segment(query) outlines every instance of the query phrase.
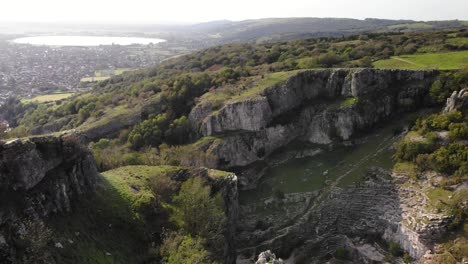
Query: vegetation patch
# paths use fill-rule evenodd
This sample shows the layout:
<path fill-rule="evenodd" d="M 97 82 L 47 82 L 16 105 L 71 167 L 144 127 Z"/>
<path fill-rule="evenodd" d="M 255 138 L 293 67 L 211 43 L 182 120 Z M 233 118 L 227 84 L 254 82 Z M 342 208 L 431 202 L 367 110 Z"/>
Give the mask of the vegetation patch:
<path fill-rule="evenodd" d="M 376 61 L 374 64 L 375 67 L 385 69 L 383 68 L 414 69 L 429 69 L 450 70 L 459 69 L 465 67 L 468 63 L 468 51 L 460 51 L 456 52 L 430 53 L 423 54 L 407 55 L 393 57 L 389 59 Z"/>
<path fill-rule="evenodd" d="M 354 105 L 358 102 L 358 97 L 349 97 L 345 99 L 340 105 L 340 107 L 344 108 L 353 106 Z"/>
<path fill-rule="evenodd" d="M 416 165 L 410 162 L 397 162 L 394 166 L 393 170 L 398 174 L 406 176 L 410 178 L 417 179 L 417 171 Z"/>
<path fill-rule="evenodd" d="M 131 208 L 137 213 L 141 213 L 155 198 L 149 184 L 152 177 L 162 177 L 170 173 L 176 172 L 180 170 L 180 167 L 162 166 L 128 166 L 104 172 L 102 175 L 123 198 L 129 203 Z"/>
<path fill-rule="evenodd" d="M 466 37 L 459 37 L 455 38 L 449 38 L 444 42 L 450 45 L 461 47 L 465 45 L 468 45 L 468 38 Z"/>
<path fill-rule="evenodd" d="M 400 24 L 388 26 L 388 28 L 393 29 L 428 29 L 434 27 L 431 25 L 426 23 L 420 22 L 418 23 L 410 23 Z"/>
<path fill-rule="evenodd" d="M 21 101 L 25 103 L 33 102 L 42 103 L 53 102 L 68 98 L 74 95 L 76 93 L 72 92 L 69 92 L 71 93 L 57 93 L 46 95 L 42 95 L 29 99 L 22 99 Z"/>

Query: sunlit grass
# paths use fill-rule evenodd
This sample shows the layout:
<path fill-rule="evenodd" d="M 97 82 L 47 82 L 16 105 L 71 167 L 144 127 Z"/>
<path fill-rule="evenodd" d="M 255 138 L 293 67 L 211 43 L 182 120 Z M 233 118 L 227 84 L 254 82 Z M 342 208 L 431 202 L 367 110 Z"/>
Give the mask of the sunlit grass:
<path fill-rule="evenodd" d="M 375 68 L 386 68 L 409 69 L 431 69 L 450 70 L 457 69 L 468 66 L 468 51 L 460 51 L 458 52 L 430 53 L 426 54 L 406 55 L 394 57 L 385 60 L 381 60 L 374 63 Z"/>
<path fill-rule="evenodd" d="M 75 94 L 76 93 L 71 92 L 69 93 L 58 93 L 46 95 L 42 95 L 29 99 L 22 99 L 23 104 L 24 103 L 31 102 L 44 103 L 48 102 L 52 102 L 68 98 Z"/>

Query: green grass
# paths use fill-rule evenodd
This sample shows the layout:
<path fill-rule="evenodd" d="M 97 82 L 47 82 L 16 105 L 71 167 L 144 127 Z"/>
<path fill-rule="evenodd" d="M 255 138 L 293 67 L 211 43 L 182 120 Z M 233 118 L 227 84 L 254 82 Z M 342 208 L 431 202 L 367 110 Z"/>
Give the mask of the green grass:
<path fill-rule="evenodd" d="M 122 167 L 102 173 L 102 175 L 117 191 L 125 200 L 129 202 L 131 208 L 137 212 L 153 200 L 154 196 L 149 187 L 149 181 L 151 177 L 156 177 L 170 173 L 179 171 L 181 167 L 163 166 L 125 166 L 127 167 Z"/>
<path fill-rule="evenodd" d="M 446 39 L 445 43 L 456 46 L 468 45 L 468 38 L 464 37 L 455 38 L 452 38 Z"/>
<path fill-rule="evenodd" d="M 110 76 L 124 74 L 122 73 L 134 70 L 130 68 L 117 68 L 119 69 L 111 70 L 104 70 L 96 71 L 95 74 L 96 77 L 108 77 Z"/>
<path fill-rule="evenodd" d="M 468 66 L 468 51 L 460 51 L 458 52 L 430 53 L 426 54 L 407 55 L 395 57 L 388 59 L 375 62 L 374 65 L 377 68 L 417 69 L 431 69 L 450 70 L 457 69 Z"/>
<path fill-rule="evenodd" d="M 24 103 L 31 102 L 43 103 L 52 102 L 68 98 L 74 95 L 76 93 L 71 92 L 69 93 L 57 93 L 46 95 L 42 95 L 29 99 L 24 99 L 20 100 Z"/>
<path fill-rule="evenodd" d="M 358 98 L 356 97 L 348 97 L 350 98 L 346 98 L 340 105 L 340 107 L 345 108 L 345 107 L 349 107 L 354 105 L 358 102 Z"/>
<path fill-rule="evenodd" d="M 295 71 L 278 72 L 265 75 L 264 78 L 259 81 L 258 81 L 257 85 L 252 88 L 245 91 L 239 95 L 236 99 L 238 98 L 242 98 L 249 97 L 260 94 L 262 92 L 267 88 L 271 87 L 285 81 L 303 70 L 293 70 Z"/>
<path fill-rule="evenodd" d="M 449 214 L 451 213 L 451 209 L 462 201 L 466 201 L 466 197 L 468 197 L 468 190 L 464 190 L 453 192 L 442 188 L 437 187 L 433 188 L 430 188 L 424 191 L 429 199 L 429 203 L 428 205 L 430 209 L 436 209 L 442 212 Z"/>
<path fill-rule="evenodd" d="M 410 162 L 399 162 L 395 164 L 393 170 L 397 173 L 405 176 L 410 178 L 417 179 L 417 172 L 415 164 Z"/>
<path fill-rule="evenodd" d="M 389 29 L 401 29 L 405 28 L 412 29 L 425 29 L 432 28 L 433 26 L 429 24 L 420 22 L 421 23 L 410 23 L 400 24 L 388 26 Z"/>
<path fill-rule="evenodd" d="M 200 98 L 201 103 L 212 103 L 212 109 L 216 110 L 220 108 L 228 101 L 239 100 L 243 100 L 249 98 L 254 97 L 262 93 L 266 89 L 273 86 L 285 81 L 291 77 L 304 70 L 293 70 L 295 71 L 278 72 L 269 74 L 265 74 L 262 78 L 259 76 L 252 77 L 244 80 L 245 88 L 242 88 L 243 84 L 237 84 L 235 87 L 231 86 L 226 86 L 207 93 Z"/>
<path fill-rule="evenodd" d="M 87 196 L 77 204 L 70 214 L 53 216 L 48 222 L 49 227 L 54 233 L 54 243 L 59 242 L 63 245 L 63 249 L 58 249 L 51 245 L 50 249 L 57 263 L 70 264 L 74 263 L 95 264 L 128 263 L 148 263 L 148 251 L 149 245 L 148 234 L 152 233 L 161 234 L 161 226 L 168 226 L 168 215 L 166 209 L 162 209 L 146 211 L 143 215 L 139 212 L 145 204 L 150 202 L 153 197 L 148 185 L 149 179 L 168 173 L 180 171 L 180 167 L 162 166 L 128 166 L 104 172 L 99 179 L 99 186 L 96 192 Z"/>
<path fill-rule="evenodd" d="M 111 76 L 103 76 L 101 77 L 86 77 L 81 79 L 80 82 L 96 82 L 103 81 L 111 78 L 109 77 Z"/>
<path fill-rule="evenodd" d="M 417 52 L 420 53 L 433 53 L 440 52 L 444 49 L 444 45 L 440 44 L 436 45 L 429 45 L 418 48 Z"/>
<path fill-rule="evenodd" d="M 194 143 L 193 143 L 195 147 L 202 149 L 207 147 L 216 141 L 222 141 L 222 139 L 217 137 L 211 136 L 207 136 L 209 137 L 204 137 L 200 139 Z"/>
<path fill-rule="evenodd" d="M 213 179 L 225 179 L 232 175 L 234 174 L 230 172 L 223 171 L 212 169 L 208 169 L 208 176 Z"/>
<path fill-rule="evenodd" d="M 95 71 L 94 76 L 92 77 L 86 77 L 81 79 L 80 82 L 86 83 L 87 82 L 97 82 L 106 80 L 112 77 L 113 76 L 122 74 L 129 71 L 131 71 L 134 69 L 126 68 L 118 68 L 120 69 L 109 70 L 105 70 Z"/>

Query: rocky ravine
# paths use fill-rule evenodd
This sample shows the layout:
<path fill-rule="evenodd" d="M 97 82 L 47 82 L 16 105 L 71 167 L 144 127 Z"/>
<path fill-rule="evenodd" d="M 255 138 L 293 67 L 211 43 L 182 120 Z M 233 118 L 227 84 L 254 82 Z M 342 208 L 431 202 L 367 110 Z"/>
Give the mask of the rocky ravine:
<path fill-rule="evenodd" d="M 327 144 L 338 141 L 345 141 L 394 115 L 405 111 L 414 110 L 426 104 L 429 89 L 438 73 L 433 71 L 386 70 L 366 69 L 327 69 L 325 70 L 309 70 L 301 72 L 282 83 L 265 89 L 254 96 L 225 103 L 221 109 L 213 111 L 210 102 L 201 103 L 193 108 L 189 116 L 192 125 L 201 132 L 203 136 L 215 136 L 223 139 L 214 141 L 205 149 L 218 159 L 212 166 L 225 169 L 246 166 L 263 159 L 276 150 L 295 140 L 321 144 Z M 244 177 L 239 174 L 241 187 L 254 186 L 255 175 L 251 174 Z"/>
<path fill-rule="evenodd" d="M 70 211 L 72 203 L 81 195 L 94 191 L 98 175 L 92 155 L 80 144 L 78 138 L 74 135 L 63 135 L 59 137 L 46 136 L 8 142 L 0 145 L 0 194 L 2 202 L 0 206 L 0 259 L 14 263 L 15 250 L 14 241 L 18 234 L 12 233 L 12 230 L 22 230 L 24 221 L 30 220 L 35 222 L 40 221 L 51 214 Z"/>
<path fill-rule="evenodd" d="M 254 96 L 225 103 L 219 110 L 212 109 L 209 102 L 200 103 L 190 113 L 190 122 L 205 136 L 214 136 L 214 140 L 203 148 L 218 159 L 212 166 L 239 170 L 240 188 L 253 188 L 262 174 L 251 164 L 267 159 L 271 154 L 295 140 L 325 145 L 349 140 L 364 131 L 397 115 L 430 105 L 429 90 L 439 72 L 432 71 L 384 70 L 364 69 L 305 70 L 282 83 L 266 89 Z M 247 219 L 248 209 L 241 210 L 241 226 L 239 232 L 240 253 L 248 257 L 269 249 L 281 256 L 288 256 L 292 253 L 298 263 L 320 263 L 319 257 L 332 255 L 338 246 L 348 249 L 355 261 L 366 263 L 384 262 L 385 250 L 372 241 L 383 239 L 397 243 L 415 259 L 422 259 L 427 252 L 432 250 L 435 242 L 445 233 L 450 222 L 450 216 L 427 209 L 426 198 L 417 188 L 407 188 L 406 180 L 398 175 L 389 176 L 389 172 L 377 169 L 368 175 L 367 180 L 353 187 L 343 188 L 332 185 L 319 192 L 302 195 L 288 195 L 281 201 L 274 201 L 281 206 L 272 206 L 271 210 L 278 210 L 273 219 Z M 452 95 L 448 102 L 446 112 L 458 107 L 465 92 L 461 91 Z"/>
<path fill-rule="evenodd" d="M 278 212 L 272 216 L 266 216 L 261 219 L 249 218 L 249 208 L 241 209 L 242 226 L 240 227 L 239 244 L 246 246 L 240 250 L 241 255 L 251 257 L 268 248 L 282 257 L 294 256 L 286 263 L 322 263 L 321 258 L 329 259 L 338 248 L 344 248 L 355 263 L 385 263 L 387 251 L 376 241 L 383 240 L 395 242 L 418 263 L 441 263 L 432 259 L 439 253 L 435 249 L 435 243 L 447 233 L 453 217 L 450 213 L 434 208 L 424 190 L 432 188 L 432 183 L 439 178 L 437 173 L 426 172 L 416 181 L 408 176 L 374 167 L 367 175 L 364 181 L 357 183 L 353 186 L 341 187 L 333 183 L 318 192 L 297 194 L 289 194 L 271 204 L 271 211 Z M 468 100 L 467 88 L 455 93 L 448 99 L 444 111 L 465 111 Z M 459 191 L 466 190 L 468 183 L 464 182 L 452 187 Z M 463 205 L 466 211 L 466 201 Z"/>
<path fill-rule="evenodd" d="M 266 218 L 261 220 L 270 224 L 258 230 L 258 220 L 241 220 L 242 224 L 238 237 L 240 245 L 244 246 L 239 251 L 241 260 L 245 257 L 252 257 L 261 252 L 268 249 L 285 258 L 289 257 L 288 263 L 321 263 L 332 256 L 338 248 L 346 249 L 353 263 L 386 263 L 386 250 L 376 242 L 383 239 L 397 243 L 416 260 L 424 261 L 425 257 L 430 257 L 435 241 L 440 238 L 446 233 L 451 217 L 443 214 L 428 210 L 424 196 L 418 189 L 405 187 L 407 178 L 396 175 L 390 176 L 386 171 L 376 168 L 369 173 L 364 181 L 345 188 L 333 186 L 329 189 L 322 190 L 321 193 L 305 194 L 300 199 L 290 194 L 280 201 L 274 201 L 282 206 L 271 205 L 271 210 L 278 210 L 274 219 Z M 295 208 L 297 215 L 290 219 L 290 211 L 293 207 L 297 207 L 300 201 L 302 208 Z"/>

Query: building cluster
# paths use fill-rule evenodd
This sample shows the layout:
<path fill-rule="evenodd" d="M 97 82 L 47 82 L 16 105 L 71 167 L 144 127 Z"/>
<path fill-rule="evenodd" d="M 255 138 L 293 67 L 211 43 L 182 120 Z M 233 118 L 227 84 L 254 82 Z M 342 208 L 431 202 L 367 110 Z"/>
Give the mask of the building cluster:
<path fill-rule="evenodd" d="M 165 59 L 185 52 L 170 45 L 143 45 L 121 46 L 117 45 L 92 47 L 62 47 L 36 46 L 21 44 L 15 44 L 6 40 L 0 40 L 0 102 L 12 95 L 26 97 L 59 91 L 72 91 L 80 88 L 80 78 L 94 76 L 95 71 L 123 68 L 135 69 L 153 66 Z"/>

